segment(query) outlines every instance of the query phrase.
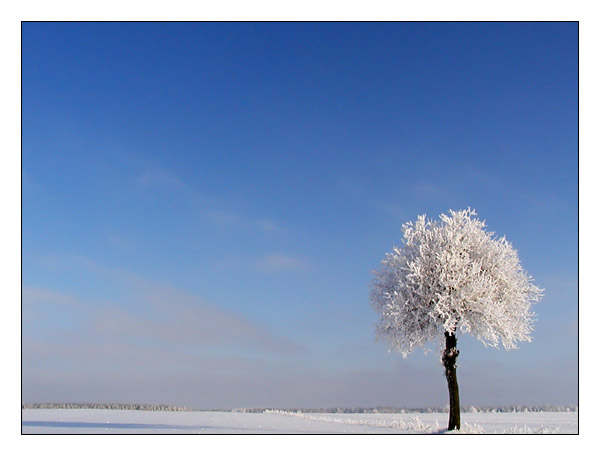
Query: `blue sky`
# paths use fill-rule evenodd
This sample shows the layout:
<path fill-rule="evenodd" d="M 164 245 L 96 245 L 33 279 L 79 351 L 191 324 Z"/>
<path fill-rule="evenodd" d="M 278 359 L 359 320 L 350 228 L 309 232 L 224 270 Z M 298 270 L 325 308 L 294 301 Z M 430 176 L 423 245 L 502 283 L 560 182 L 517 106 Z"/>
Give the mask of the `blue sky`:
<path fill-rule="evenodd" d="M 573 404 L 577 403 L 578 337 L 578 27 L 573 23 L 26 23 L 22 27 L 22 350 L 23 401 L 102 401 L 182 404 L 202 408 L 268 406 L 419 406 L 447 404 L 447 391 L 438 353 L 415 352 L 405 359 L 373 340 L 376 317 L 367 300 L 370 281 L 384 254 L 400 242 L 402 224 L 424 213 L 433 218 L 449 209 L 475 208 L 493 232 L 506 236 L 519 251 L 523 265 L 547 293 L 534 310 L 538 316 L 533 341 L 512 352 L 486 348 L 469 336 L 459 337 L 459 380 L 462 404 Z"/>

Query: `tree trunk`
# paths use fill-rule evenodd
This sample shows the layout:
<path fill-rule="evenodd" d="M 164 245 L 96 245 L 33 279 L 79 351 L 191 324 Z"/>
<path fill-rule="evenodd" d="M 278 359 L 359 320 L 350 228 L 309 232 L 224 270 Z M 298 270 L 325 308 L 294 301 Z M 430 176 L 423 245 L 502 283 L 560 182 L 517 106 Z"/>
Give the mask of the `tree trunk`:
<path fill-rule="evenodd" d="M 456 373 L 456 360 L 459 354 L 459 352 L 456 347 L 456 334 L 454 333 L 445 332 L 446 346 L 442 356 L 442 361 L 445 368 L 445 373 L 448 385 L 449 393 L 449 419 L 448 430 L 460 430 L 460 412 L 459 391 Z"/>

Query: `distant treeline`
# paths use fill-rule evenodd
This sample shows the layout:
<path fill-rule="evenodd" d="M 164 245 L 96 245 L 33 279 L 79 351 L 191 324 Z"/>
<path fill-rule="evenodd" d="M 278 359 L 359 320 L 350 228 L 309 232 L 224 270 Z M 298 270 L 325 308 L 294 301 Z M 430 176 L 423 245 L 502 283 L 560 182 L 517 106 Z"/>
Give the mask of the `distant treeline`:
<path fill-rule="evenodd" d="M 237 408 L 230 411 L 235 412 L 261 413 L 267 411 L 295 412 L 310 413 L 341 413 L 345 414 L 370 413 L 374 414 L 379 413 L 395 414 L 402 413 L 448 413 L 449 406 L 443 407 L 428 407 L 412 408 L 390 407 L 353 407 L 309 408 Z M 574 412 L 578 411 L 578 406 L 557 406 L 553 405 L 535 406 L 517 405 L 519 406 L 474 406 L 462 407 L 461 411 L 466 413 L 471 412 Z"/>
<path fill-rule="evenodd" d="M 442 407 L 403 408 L 399 407 L 341 407 L 319 408 L 246 408 L 224 409 L 194 409 L 186 407 L 167 405 L 100 403 L 36 403 L 22 405 L 22 409 L 101 409 L 124 410 L 163 411 L 217 411 L 228 412 L 261 413 L 268 411 L 313 413 L 334 413 L 347 414 L 370 413 L 374 414 L 379 413 L 389 414 L 398 413 L 448 413 L 448 406 Z M 578 412 L 578 406 L 557 406 L 553 405 L 535 406 L 517 405 L 519 406 L 472 406 L 462 407 L 461 411 L 466 413 L 472 412 Z"/>
<path fill-rule="evenodd" d="M 191 411 L 191 408 L 168 405 L 129 404 L 122 404 L 86 403 L 35 403 L 22 405 L 22 409 L 102 409 L 125 410 L 163 411 Z"/>

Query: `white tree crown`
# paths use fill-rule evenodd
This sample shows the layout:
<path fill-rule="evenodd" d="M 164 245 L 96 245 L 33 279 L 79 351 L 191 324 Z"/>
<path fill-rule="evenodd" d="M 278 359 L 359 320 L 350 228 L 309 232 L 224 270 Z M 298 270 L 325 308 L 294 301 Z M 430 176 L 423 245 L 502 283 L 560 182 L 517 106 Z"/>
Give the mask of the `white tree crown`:
<path fill-rule="evenodd" d="M 371 305 L 381 317 L 376 327 L 377 339 L 386 341 L 391 348 L 399 351 L 405 356 L 417 346 L 422 346 L 441 337 L 445 333 L 471 333 L 485 345 L 497 347 L 500 342 L 507 350 L 517 348 L 516 341 L 531 341 L 534 314 L 530 309 L 531 304 L 541 299 L 543 290 L 533 285 L 533 279 L 522 268 L 516 251 L 504 237 L 496 238 L 493 232 L 485 231 L 485 222 L 478 220 L 474 210 L 468 209 L 440 215 L 440 221 L 427 220 L 425 215 L 419 216 L 416 222 L 403 225 L 404 244 L 402 248 L 394 247 L 391 253 L 387 253 L 372 284 L 370 297 Z"/>

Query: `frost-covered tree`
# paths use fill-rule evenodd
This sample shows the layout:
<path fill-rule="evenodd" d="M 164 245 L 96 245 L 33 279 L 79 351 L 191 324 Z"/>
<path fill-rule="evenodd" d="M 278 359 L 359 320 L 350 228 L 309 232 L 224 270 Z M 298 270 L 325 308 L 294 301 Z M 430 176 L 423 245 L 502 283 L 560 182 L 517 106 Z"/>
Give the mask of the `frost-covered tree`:
<path fill-rule="evenodd" d="M 460 409 L 458 385 L 456 374 L 456 360 L 459 354 L 457 347 L 457 333 L 471 333 L 485 345 L 497 347 L 501 343 L 507 350 L 515 348 L 518 341 L 530 341 L 534 314 L 530 310 L 530 305 L 542 298 L 542 291 L 532 283 L 533 279 L 523 270 L 516 251 L 504 237 L 498 238 L 491 232 L 485 230 L 485 223 L 475 218 L 476 211 L 469 209 L 440 215 L 440 221 L 427 220 L 425 215 L 419 216 L 416 223 L 403 224 L 404 244 L 402 248 L 394 247 L 391 253 L 387 253 L 372 284 L 370 302 L 380 317 L 376 330 L 377 339 L 386 341 L 391 349 L 398 350 L 405 357 L 416 347 L 438 339 L 442 350 L 441 358 L 448 384 L 450 409 L 448 430 L 460 429 Z"/>

